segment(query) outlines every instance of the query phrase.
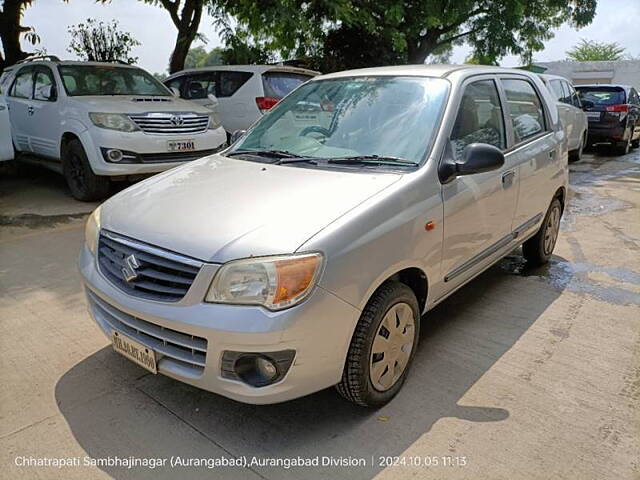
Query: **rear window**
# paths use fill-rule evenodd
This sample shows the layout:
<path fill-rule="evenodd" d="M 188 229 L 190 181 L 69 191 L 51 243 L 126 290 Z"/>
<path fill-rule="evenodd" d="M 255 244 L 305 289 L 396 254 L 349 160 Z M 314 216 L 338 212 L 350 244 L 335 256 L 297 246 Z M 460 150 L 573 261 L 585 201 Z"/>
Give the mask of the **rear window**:
<path fill-rule="evenodd" d="M 583 87 L 577 86 L 576 89 L 582 101 L 589 101 L 594 103 L 594 105 L 613 105 L 626 103 L 626 96 L 623 89 L 616 87 Z"/>
<path fill-rule="evenodd" d="M 280 99 L 289 94 L 293 90 L 303 83 L 309 80 L 312 76 L 297 73 L 277 72 L 268 72 L 263 74 L 263 81 L 265 96 Z"/>

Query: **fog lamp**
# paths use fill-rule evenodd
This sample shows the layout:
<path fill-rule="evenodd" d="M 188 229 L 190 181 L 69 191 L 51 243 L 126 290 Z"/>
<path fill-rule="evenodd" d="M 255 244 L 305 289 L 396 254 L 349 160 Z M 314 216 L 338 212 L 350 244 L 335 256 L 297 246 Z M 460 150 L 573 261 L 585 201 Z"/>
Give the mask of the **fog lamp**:
<path fill-rule="evenodd" d="M 106 152 L 109 160 L 113 162 L 120 162 L 123 158 L 123 152 L 117 149 L 110 149 Z"/>

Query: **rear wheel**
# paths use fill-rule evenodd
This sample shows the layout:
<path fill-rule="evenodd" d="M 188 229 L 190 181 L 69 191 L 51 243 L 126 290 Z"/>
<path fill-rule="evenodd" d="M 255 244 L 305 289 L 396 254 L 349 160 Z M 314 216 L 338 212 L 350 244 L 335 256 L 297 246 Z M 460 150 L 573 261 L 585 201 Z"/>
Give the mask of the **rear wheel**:
<path fill-rule="evenodd" d="M 351 341 L 341 381 L 336 387 L 339 393 L 348 400 L 358 405 L 366 407 L 377 407 L 386 404 L 396 395 L 403 385 L 417 346 L 419 331 L 420 313 L 416 296 L 408 286 L 399 282 L 387 282 L 376 291 L 362 313 Z"/>
<path fill-rule="evenodd" d="M 82 144 L 79 140 L 75 139 L 68 142 L 64 149 L 62 157 L 63 173 L 73 197 L 81 201 L 93 201 L 102 199 L 107 196 L 110 186 L 110 182 L 108 178 L 95 175 L 90 165 Z"/>
<path fill-rule="evenodd" d="M 557 239 L 560 227 L 560 222 L 562 214 L 562 205 L 558 199 L 554 198 L 546 214 L 543 222 L 538 232 L 523 244 L 523 254 L 528 263 L 535 265 L 541 265 L 548 262 L 554 249 Z"/>
<path fill-rule="evenodd" d="M 620 142 L 615 143 L 614 148 L 614 152 L 618 155 L 624 155 L 628 154 L 631 148 L 632 139 L 633 133 L 633 128 L 630 128 L 626 139 Z"/>

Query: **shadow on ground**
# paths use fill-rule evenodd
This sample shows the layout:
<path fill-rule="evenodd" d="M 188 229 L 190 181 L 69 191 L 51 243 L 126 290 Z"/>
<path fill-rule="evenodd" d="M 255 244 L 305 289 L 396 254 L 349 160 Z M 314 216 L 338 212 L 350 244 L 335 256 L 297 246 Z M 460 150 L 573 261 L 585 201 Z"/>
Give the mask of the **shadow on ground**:
<path fill-rule="evenodd" d="M 294 457 L 334 456 L 364 458 L 369 463 L 366 468 L 281 469 L 263 467 L 254 470 L 225 469 L 225 475 L 241 478 L 257 478 L 255 473 L 268 478 L 324 478 L 328 477 L 371 478 L 382 468 L 370 463 L 381 455 L 399 455 L 431 429 L 440 418 L 454 417 L 471 422 L 499 422 L 509 418 L 509 412 L 498 405 L 468 405 L 461 400 L 470 389 L 518 340 L 560 294 L 563 287 L 544 280 L 544 272 L 528 277 L 531 273 L 512 269 L 513 260 L 506 260 L 491 269 L 423 317 L 421 340 L 411 374 L 401 393 L 387 406 L 377 411 L 361 409 L 344 401 L 331 389 L 286 403 L 266 406 L 244 405 L 161 376 L 148 375 L 106 347 L 70 369 L 57 383 L 55 393 L 58 405 L 76 439 L 89 456 L 99 458 L 117 455 L 123 457 L 219 456 Z M 117 479 L 142 478 L 211 477 L 215 472 L 202 468 L 177 471 L 102 467 L 105 472 Z M 119 387 L 107 393 L 100 381 L 106 368 L 112 375 L 123 378 Z M 432 451 L 431 455 L 456 455 L 450 451 Z M 513 382 L 520 381 L 514 373 Z"/>

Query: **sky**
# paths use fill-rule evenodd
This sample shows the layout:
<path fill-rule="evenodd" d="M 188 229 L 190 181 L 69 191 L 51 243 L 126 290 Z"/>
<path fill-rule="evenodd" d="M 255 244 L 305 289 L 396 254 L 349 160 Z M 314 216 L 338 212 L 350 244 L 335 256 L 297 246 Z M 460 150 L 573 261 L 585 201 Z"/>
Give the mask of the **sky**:
<path fill-rule="evenodd" d="M 136 0 L 112 0 L 110 4 L 97 4 L 92 0 L 70 0 L 68 4 L 58 0 L 37 0 L 25 12 L 23 24 L 34 27 L 41 38 L 40 48 L 45 48 L 48 53 L 66 59 L 74 59 L 74 55 L 66 51 L 70 39 L 66 28 L 90 18 L 107 21 L 114 19 L 119 21 L 121 29 L 129 32 L 142 43 L 132 53 L 139 58 L 139 66 L 151 72 L 165 72 L 175 42 L 176 32 L 167 12 L 161 8 L 148 5 Z M 615 42 L 626 48 L 626 53 L 640 58 L 640 37 L 638 33 L 640 16 L 640 0 L 599 0 L 596 15 L 592 24 L 580 30 L 576 30 L 566 24 L 555 32 L 555 37 L 547 42 L 544 50 L 534 54 L 534 62 L 562 60 L 566 57 L 565 52 L 583 38 L 600 41 Z M 208 39 L 207 48 L 212 48 L 221 44 L 210 17 L 204 16 L 198 31 Z M 462 63 L 471 50 L 467 45 L 454 48 L 452 63 Z M 502 66 L 515 66 L 520 64 L 518 56 L 508 56 L 501 60 Z M 23 42 L 23 49 L 30 52 L 34 47 Z M 195 41 L 194 46 L 203 43 Z"/>

